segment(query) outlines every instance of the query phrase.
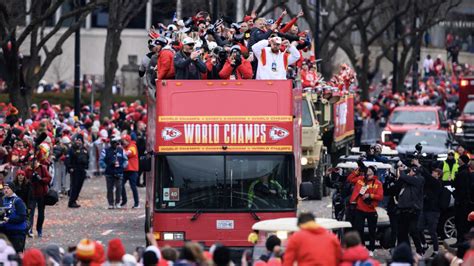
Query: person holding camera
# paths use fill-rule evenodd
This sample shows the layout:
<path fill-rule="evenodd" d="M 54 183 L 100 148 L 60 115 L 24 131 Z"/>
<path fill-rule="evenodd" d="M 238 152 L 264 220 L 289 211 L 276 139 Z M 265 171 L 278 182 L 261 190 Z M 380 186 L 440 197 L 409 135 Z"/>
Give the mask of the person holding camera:
<path fill-rule="evenodd" d="M 367 223 L 369 232 L 369 244 L 368 248 L 372 253 L 375 248 L 375 242 L 377 223 L 378 218 L 376 208 L 379 202 L 383 200 L 383 186 L 375 174 L 377 170 L 375 166 L 365 167 L 362 162 L 358 162 L 359 168 L 354 171 L 347 177 L 347 181 L 353 184 L 354 188 L 350 200 L 350 204 L 355 207 L 353 214 L 353 224 L 355 229 L 359 232 L 360 236 L 364 239 L 364 228 L 365 222 L 367 219 Z"/>
<path fill-rule="evenodd" d="M 195 43 L 191 37 L 186 37 L 183 41 L 183 47 L 180 52 L 176 53 L 174 59 L 175 75 L 175 79 L 181 79 L 190 80 L 194 79 L 199 80 L 202 74 L 206 73 L 207 69 L 205 63 L 200 59 L 201 50 L 194 51 L 194 47 Z"/>
<path fill-rule="evenodd" d="M 43 225 L 45 218 L 45 197 L 48 192 L 48 186 L 50 183 L 52 178 L 46 166 L 46 165 L 41 164 L 35 159 L 31 166 L 27 167 L 25 171 L 27 179 L 30 180 L 32 188 L 32 196 L 30 202 L 31 214 L 29 218 L 30 234 L 32 234 L 33 224 L 33 220 L 36 208 L 38 208 L 38 215 L 37 219 L 36 226 L 38 237 L 42 238 L 42 233 Z"/>
<path fill-rule="evenodd" d="M 25 245 L 26 234 L 27 228 L 27 209 L 22 199 L 15 194 L 15 186 L 13 182 L 9 182 L 4 185 L 3 190 L 4 195 L 3 200 L 3 205 L 5 209 L 4 217 L 1 217 L 0 226 L 0 232 L 4 233 L 12 244 L 16 252 L 23 252 Z"/>
<path fill-rule="evenodd" d="M 128 166 L 128 159 L 127 155 L 124 150 L 120 145 L 120 138 L 113 138 L 110 147 L 106 148 L 101 151 L 99 163 L 101 168 L 105 168 L 105 172 L 107 189 L 107 198 L 109 206 L 108 209 L 121 208 L 120 203 L 121 202 L 122 184 L 123 176 L 125 168 Z"/>
<path fill-rule="evenodd" d="M 415 158 L 412 162 L 413 166 L 409 168 L 405 167 L 401 167 L 397 169 L 397 174 L 398 178 L 401 183 L 401 189 L 399 195 L 397 207 L 398 217 L 398 231 L 397 240 L 399 245 L 403 242 L 410 244 L 409 235 L 412 237 L 417 253 L 421 255 L 423 252 L 419 235 L 418 225 L 421 212 L 423 208 L 423 196 L 424 178 L 420 176 L 418 172 L 417 161 Z M 407 171 L 404 173 L 400 170 Z"/>
<path fill-rule="evenodd" d="M 229 58 L 226 61 L 222 69 L 219 73 L 220 78 L 229 80 L 244 79 L 251 79 L 253 75 L 252 68 L 250 62 L 244 59 L 241 53 L 241 49 L 239 45 L 235 45 L 231 47 Z"/>
<path fill-rule="evenodd" d="M 217 79 L 221 79 L 219 75 L 219 73 L 222 69 L 227 60 L 227 52 L 223 47 L 219 46 L 218 46 L 213 49 L 212 50 L 207 59 L 206 63 L 207 71 L 207 75 L 206 79 L 214 80 Z"/>
<path fill-rule="evenodd" d="M 68 150 L 66 161 L 67 168 L 70 174 L 71 179 L 70 190 L 70 195 L 68 205 L 69 208 L 77 208 L 81 207 L 77 202 L 80 193 L 85 180 L 87 176 L 87 171 L 89 164 L 89 153 L 87 149 L 84 144 L 84 139 L 81 134 L 77 134 L 75 138 L 73 146 Z"/>

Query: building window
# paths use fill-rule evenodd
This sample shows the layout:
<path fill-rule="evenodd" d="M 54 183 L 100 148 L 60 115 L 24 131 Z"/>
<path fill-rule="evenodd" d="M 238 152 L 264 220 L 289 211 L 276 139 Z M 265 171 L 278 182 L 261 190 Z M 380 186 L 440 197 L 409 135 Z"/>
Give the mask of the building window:
<path fill-rule="evenodd" d="M 91 19 L 92 17 L 92 27 L 99 28 L 106 28 L 108 24 L 108 19 L 109 15 L 108 12 L 108 8 L 103 7 L 92 12 Z"/>

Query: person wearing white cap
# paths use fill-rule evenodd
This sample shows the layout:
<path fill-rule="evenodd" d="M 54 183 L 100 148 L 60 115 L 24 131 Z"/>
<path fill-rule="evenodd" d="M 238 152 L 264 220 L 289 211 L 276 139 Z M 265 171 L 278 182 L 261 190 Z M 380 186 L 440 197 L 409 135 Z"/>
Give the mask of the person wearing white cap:
<path fill-rule="evenodd" d="M 186 37 L 183 41 L 183 46 L 182 50 L 177 53 L 174 58 L 175 75 L 175 79 L 201 79 L 202 74 L 206 73 L 207 69 L 205 64 L 199 57 L 201 51 L 194 51 L 195 41 L 190 37 Z"/>
<path fill-rule="evenodd" d="M 258 61 L 258 66 L 256 76 L 256 80 L 281 79 L 286 79 L 286 74 L 288 66 L 296 62 L 301 57 L 296 47 L 297 43 L 293 41 L 292 45 L 288 40 L 282 41 L 281 37 L 274 37 L 269 40 L 261 40 L 252 46 L 252 50 Z M 289 53 L 280 49 L 282 44 L 286 46 Z"/>

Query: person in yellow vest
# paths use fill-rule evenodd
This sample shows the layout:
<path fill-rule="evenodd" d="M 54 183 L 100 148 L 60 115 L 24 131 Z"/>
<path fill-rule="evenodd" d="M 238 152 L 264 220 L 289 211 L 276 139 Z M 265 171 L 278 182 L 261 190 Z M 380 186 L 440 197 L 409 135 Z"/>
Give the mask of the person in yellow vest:
<path fill-rule="evenodd" d="M 447 159 L 443 162 L 443 172 L 442 181 L 443 185 L 449 185 L 454 179 L 459 167 L 457 160 L 455 159 L 455 155 L 456 155 L 454 151 L 450 151 L 449 150 Z"/>

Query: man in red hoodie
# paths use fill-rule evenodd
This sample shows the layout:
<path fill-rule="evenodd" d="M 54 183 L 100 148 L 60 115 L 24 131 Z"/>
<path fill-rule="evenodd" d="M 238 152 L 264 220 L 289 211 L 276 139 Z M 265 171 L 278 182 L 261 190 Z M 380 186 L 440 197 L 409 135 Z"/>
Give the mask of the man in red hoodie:
<path fill-rule="evenodd" d="M 131 208 L 139 208 L 139 200 L 137 188 L 137 183 L 139 166 L 138 159 L 138 150 L 134 140 L 133 142 L 130 135 L 124 135 L 122 138 L 123 145 L 125 150 L 125 152 L 128 158 L 128 163 L 127 167 L 124 171 L 124 176 L 122 184 L 122 198 L 121 207 L 125 206 L 127 202 L 127 197 L 125 187 L 126 182 L 129 181 L 130 185 L 133 194 L 134 202 L 134 206 Z"/>
<path fill-rule="evenodd" d="M 382 184 L 375 175 L 377 169 L 373 166 L 369 166 L 365 171 L 361 171 L 360 168 L 357 169 L 348 176 L 347 180 L 354 185 L 354 189 L 350 198 L 350 204 L 355 205 L 354 217 L 353 224 L 354 228 L 358 231 L 361 236 L 364 236 L 364 229 L 365 219 L 367 221 L 369 232 L 369 237 L 370 243 L 368 248 L 372 252 L 375 248 L 375 238 L 377 223 L 377 215 L 376 208 L 378 204 L 383 198 L 383 186 Z"/>
<path fill-rule="evenodd" d="M 45 217 L 45 197 L 48 192 L 48 186 L 51 181 L 51 176 L 48 171 L 46 166 L 41 164 L 37 160 L 33 163 L 34 165 L 34 171 L 32 166 L 26 168 L 26 175 L 27 179 L 31 181 L 32 187 L 32 193 L 31 197 L 30 202 L 31 213 L 29 218 L 30 230 L 29 235 L 32 235 L 33 224 L 33 220 L 35 212 L 36 206 L 38 209 L 38 215 L 36 225 L 38 236 L 40 239 L 42 236 L 42 229 Z"/>
<path fill-rule="evenodd" d="M 284 255 L 283 266 L 293 266 L 295 261 L 299 266 L 311 266 L 315 265 L 324 266 L 335 266 L 339 265 L 341 257 L 341 250 L 340 243 L 336 235 L 316 223 L 314 215 L 310 213 L 300 213 L 297 224 L 300 229 L 289 238 L 286 250 Z"/>
<path fill-rule="evenodd" d="M 345 234 L 343 240 L 343 251 L 342 260 L 339 266 L 366 265 L 363 263 L 367 262 L 371 265 L 376 266 L 380 265 L 380 263 L 369 256 L 369 252 L 365 246 L 361 244 L 361 239 L 357 231 L 352 231 Z"/>

